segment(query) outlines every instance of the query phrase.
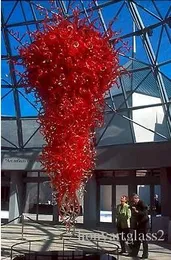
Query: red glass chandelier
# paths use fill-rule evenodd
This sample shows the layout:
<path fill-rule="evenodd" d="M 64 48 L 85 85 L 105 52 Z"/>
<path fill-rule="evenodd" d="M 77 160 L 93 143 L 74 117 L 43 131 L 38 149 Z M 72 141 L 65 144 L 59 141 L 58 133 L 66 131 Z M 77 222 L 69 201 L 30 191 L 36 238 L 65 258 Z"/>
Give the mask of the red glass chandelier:
<path fill-rule="evenodd" d="M 103 125 L 104 105 L 104 93 L 115 83 L 120 72 L 118 58 L 118 51 L 110 44 L 110 40 L 114 33 L 109 30 L 103 33 L 95 27 L 94 23 L 89 23 L 87 19 L 79 19 L 79 11 L 74 11 L 72 18 L 68 19 L 59 14 L 55 14 L 50 22 L 46 19 L 42 24 L 42 29 L 32 34 L 33 43 L 20 47 L 19 50 L 21 61 L 20 65 L 24 66 L 25 70 L 22 76 L 26 83 L 27 92 L 34 92 L 37 100 L 42 106 L 38 119 L 46 144 L 43 148 L 40 160 L 46 173 L 49 175 L 52 186 L 56 194 L 56 198 L 60 214 L 64 222 L 68 225 L 72 223 L 79 212 L 79 203 L 76 193 L 80 188 L 84 192 L 85 185 L 95 167 L 95 134 L 94 129 Z"/>

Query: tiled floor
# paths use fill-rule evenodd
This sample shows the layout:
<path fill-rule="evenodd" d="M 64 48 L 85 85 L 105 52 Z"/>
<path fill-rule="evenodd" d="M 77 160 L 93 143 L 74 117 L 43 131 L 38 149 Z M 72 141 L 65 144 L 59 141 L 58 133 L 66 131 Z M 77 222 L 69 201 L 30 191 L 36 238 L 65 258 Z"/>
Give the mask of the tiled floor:
<path fill-rule="evenodd" d="M 111 239 L 111 236 L 113 239 L 113 233 L 110 232 L 110 230 L 89 230 L 81 228 L 75 228 L 74 237 L 72 232 L 66 233 L 64 226 L 55 226 L 51 225 L 39 224 L 30 222 L 26 222 L 24 226 L 23 233 L 23 240 L 22 237 L 22 225 L 20 224 L 13 225 L 9 224 L 2 227 L 1 230 L 1 246 L 2 254 L 1 259 L 4 260 L 10 259 L 11 251 L 11 246 L 17 243 L 22 243 L 15 246 L 14 245 L 14 249 L 23 252 L 28 252 L 30 246 L 31 251 L 51 251 L 64 250 L 62 249 L 75 251 L 82 250 L 95 250 L 98 248 L 106 250 L 115 250 L 119 244 L 118 241 Z M 171 260 L 171 244 L 163 242 L 159 242 L 155 243 L 149 243 L 149 260 Z M 140 258 L 133 258 L 126 256 L 119 256 L 118 260 L 136 259 Z M 18 253 L 13 250 L 13 257 Z M 140 250 L 140 257 L 142 254 L 142 250 Z M 99 238 L 102 240 L 99 243 Z M 86 239 L 92 239 L 91 241 Z"/>

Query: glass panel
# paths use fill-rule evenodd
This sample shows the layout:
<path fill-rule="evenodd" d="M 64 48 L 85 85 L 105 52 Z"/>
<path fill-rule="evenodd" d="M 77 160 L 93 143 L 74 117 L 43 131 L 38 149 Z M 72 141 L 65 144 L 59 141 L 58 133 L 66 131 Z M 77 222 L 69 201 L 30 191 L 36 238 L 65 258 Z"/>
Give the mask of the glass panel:
<path fill-rule="evenodd" d="M 149 210 L 151 209 L 150 196 L 151 196 L 150 191 L 150 185 L 138 185 L 137 188 L 137 193 L 142 201 L 147 205 Z M 148 214 L 149 216 L 150 222 L 150 226 L 152 225 L 150 212 L 150 210 Z"/>
<path fill-rule="evenodd" d="M 132 141 L 132 135 L 131 131 L 130 124 L 129 120 L 125 119 L 125 115 L 127 117 L 129 117 L 129 113 L 127 111 L 117 114 L 112 113 L 108 114 L 105 115 L 105 122 L 103 127 L 95 129 L 97 134 L 96 137 L 97 138 L 98 146 L 103 146 L 115 144 L 127 143 L 131 143 Z"/>
<path fill-rule="evenodd" d="M 157 196 L 158 194 L 158 199 L 161 204 L 161 185 L 154 185 L 154 192 Z"/>
<path fill-rule="evenodd" d="M 112 223 L 112 185 L 100 185 L 100 222 L 107 222 Z"/>
<path fill-rule="evenodd" d="M 13 147 L 18 146 L 18 140 L 17 129 L 17 125 L 16 120 L 2 120 L 1 129 L 2 138 L 3 137 L 7 140 L 2 139 L 2 141 L 1 145 L 7 147 Z M 10 141 L 6 143 L 5 142 L 6 140 Z M 10 132 L 9 130 L 10 128 Z"/>
<path fill-rule="evenodd" d="M 51 221 L 53 220 L 53 212 L 52 195 L 52 191 L 49 180 L 48 182 L 39 183 L 39 197 L 38 214 L 38 220 Z"/>
<path fill-rule="evenodd" d="M 39 126 L 41 126 L 33 119 L 29 120 L 25 119 L 26 120 L 22 120 L 22 121 L 23 139 L 25 144 L 26 144 L 25 148 L 38 147 L 42 147 L 42 145 L 46 142 L 43 139 L 43 137 L 40 132 L 39 130 Z"/>
<path fill-rule="evenodd" d="M 128 196 L 128 185 L 116 185 L 116 205 L 120 204 L 120 198 L 124 195 Z"/>
<path fill-rule="evenodd" d="M 138 109 L 132 112 L 133 116 L 133 120 L 137 123 L 141 125 L 141 126 L 138 125 L 133 123 L 133 125 L 135 136 L 136 142 L 149 142 L 156 141 L 154 142 L 160 141 L 164 141 L 168 136 L 167 123 L 164 111 L 162 106 L 157 106 L 153 107 L 141 109 Z M 139 101 L 140 100 L 148 100 L 149 98 L 151 104 L 154 104 L 154 102 L 159 102 L 154 100 L 157 98 L 149 97 L 147 99 L 145 95 L 138 94 L 134 95 L 135 99 L 137 103 L 137 104 L 142 105 Z M 160 136 L 163 135 L 164 137 Z M 146 130 L 149 129 L 151 130 Z"/>
<path fill-rule="evenodd" d="M 24 213 L 28 213 L 25 215 L 27 216 L 34 220 L 37 220 L 37 199 L 38 193 L 37 195 L 38 191 L 38 183 L 27 183 L 26 186 L 26 200 L 25 204 Z"/>
<path fill-rule="evenodd" d="M 37 116 L 38 114 L 38 110 L 37 110 L 38 108 L 39 110 L 40 106 L 41 105 L 37 106 L 36 107 L 35 98 L 33 94 L 34 93 L 26 94 L 24 89 L 20 88 L 19 98 L 20 102 L 20 109 L 22 118 L 24 116 Z"/>
<path fill-rule="evenodd" d="M 161 213 L 161 185 L 154 185 L 154 200 L 153 211 L 155 212 L 152 212 L 156 215 L 160 215 Z"/>
<path fill-rule="evenodd" d="M 146 205 L 150 206 L 150 185 L 138 185 L 137 188 L 137 193 L 139 196 L 141 200 L 143 200 Z"/>
<path fill-rule="evenodd" d="M 13 92 L 8 92 L 12 89 L 11 88 L 5 89 L 6 88 L 2 88 L 1 93 L 2 96 L 4 97 L 1 102 L 2 116 L 15 116 L 16 114 L 14 103 L 14 97 Z M 3 80 L 2 83 L 3 85 Z"/>
<path fill-rule="evenodd" d="M 1 72 L 2 84 L 5 85 L 10 85 L 11 87 L 11 77 L 10 73 L 9 64 L 8 60 L 1 60 Z"/>

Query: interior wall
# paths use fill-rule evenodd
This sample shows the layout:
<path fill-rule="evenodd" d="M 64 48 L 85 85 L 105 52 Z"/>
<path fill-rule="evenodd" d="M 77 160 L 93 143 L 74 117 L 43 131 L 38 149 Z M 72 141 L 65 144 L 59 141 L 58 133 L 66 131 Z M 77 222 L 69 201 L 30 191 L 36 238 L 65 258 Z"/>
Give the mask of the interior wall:
<path fill-rule="evenodd" d="M 111 170 L 116 169 L 120 170 L 131 169 L 151 169 L 158 168 L 167 167 L 171 166 L 170 154 L 171 152 L 171 142 L 149 143 L 134 144 L 122 145 L 118 145 L 105 147 L 97 149 L 97 163 L 96 170 Z"/>
<path fill-rule="evenodd" d="M 134 110 L 132 112 L 133 120 L 138 123 L 146 127 L 147 128 L 157 132 L 167 137 L 169 137 L 169 135 L 167 127 L 167 123 L 164 112 L 162 106 L 156 106 L 154 107 L 150 107 L 142 109 Z M 163 138 L 155 133 L 145 129 L 145 128 L 138 126 L 140 125 L 133 124 L 134 134 L 135 132 L 135 138 L 136 142 L 146 142 L 159 141 L 163 141 Z M 154 97 L 137 93 L 134 93 L 132 96 L 133 107 L 144 105 L 147 105 L 161 103 L 161 99 L 159 98 Z"/>
<path fill-rule="evenodd" d="M 131 144 L 119 145 L 112 146 L 98 147 L 97 146 L 96 169 L 99 170 L 110 170 L 140 169 L 152 169 L 157 168 L 170 167 L 171 165 L 170 155 L 171 151 L 171 141 L 166 142 L 150 143 Z M 37 171 L 41 171 L 42 169 L 40 162 L 37 160 L 40 154 L 40 150 L 32 151 L 34 150 L 19 152 L 15 150 L 13 151 L 2 151 L 1 156 L 2 163 L 1 164 L 1 170 L 8 170 Z"/>

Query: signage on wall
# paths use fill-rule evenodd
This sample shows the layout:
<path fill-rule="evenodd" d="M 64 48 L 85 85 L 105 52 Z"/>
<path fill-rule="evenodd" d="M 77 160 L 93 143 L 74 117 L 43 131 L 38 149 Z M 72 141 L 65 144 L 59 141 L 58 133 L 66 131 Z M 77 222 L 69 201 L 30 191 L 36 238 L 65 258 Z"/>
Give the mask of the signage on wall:
<path fill-rule="evenodd" d="M 38 162 L 38 157 L 36 153 L 35 156 L 31 155 L 32 156 L 28 156 L 28 158 L 18 157 L 11 156 L 7 157 L 2 157 L 2 162 L 1 166 L 2 170 L 41 170 L 41 165 L 39 161 Z"/>
<path fill-rule="evenodd" d="M 21 158 L 4 158 L 4 162 L 9 163 L 28 163 L 29 161 L 30 160 L 23 158 L 25 159 Z"/>

